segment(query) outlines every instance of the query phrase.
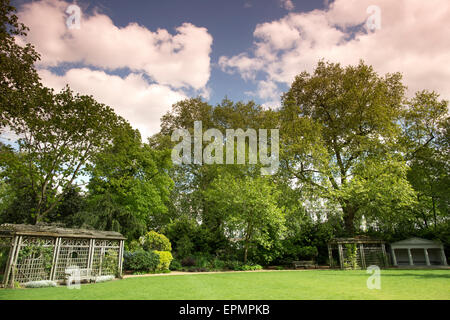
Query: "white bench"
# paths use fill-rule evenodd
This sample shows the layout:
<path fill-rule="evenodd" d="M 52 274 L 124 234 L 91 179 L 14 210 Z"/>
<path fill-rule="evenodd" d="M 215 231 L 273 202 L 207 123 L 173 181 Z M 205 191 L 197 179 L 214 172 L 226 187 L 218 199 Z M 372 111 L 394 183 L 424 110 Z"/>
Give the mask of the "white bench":
<path fill-rule="evenodd" d="M 83 280 L 91 282 L 94 280 L 95 281 L 96 276 L 93 276 L 93 273 L 91 268 L 79 268 L 75 266 L 71 267 L 70 267 L 65 270 L 66 275 L 65 279 L 67 284 L 69 280 L 73 281 L 76 280 L 83 281 Z"/>
<path fill-rule="evenodd" d="M 305 269 L 310 267 L 315 268 L 317 267 L 316 263 L 312 260 L 308 260 L 310 261 L 292 261 L 292 263 L 295 269 L 298 267 L 303 267 Z"/>

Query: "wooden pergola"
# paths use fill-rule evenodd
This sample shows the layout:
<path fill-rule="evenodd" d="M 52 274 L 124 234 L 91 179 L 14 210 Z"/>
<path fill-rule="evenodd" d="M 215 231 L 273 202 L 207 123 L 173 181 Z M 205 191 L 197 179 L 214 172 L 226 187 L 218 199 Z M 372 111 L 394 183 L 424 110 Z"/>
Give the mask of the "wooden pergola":
<path fill-rule="evenodd" d="M 336 238 L 328 243 L 328 249 L 330 265 L 331 268 L 336 267 L 334 260 L 338 261 L 339 267 L 342 269 L 346 269 L 351 263 L 348 247 L 355 248 L 357 267 L 364 269 L 371 265 L 376 265 L 380 267 L 384 267 L 388 266 L 388 262 L 385 245 L 385 241 L 362 236 L 358 236 L 353 238 Z M 337 253 L 337 259 L 334 258 L 333 253 Z"/>
<path fill-rule="evenodd" d="M 24 283 L 32 281 L 49 280 L 60 282 L 65 280 L 67 268 L 78 268 L 87 270 L 95 276 L 121 276 L 122 270 L 124 243 L 125 238 L 118 232 L 81 229 L 71 229 L 52 226 L 15 224 L 2 224 L 0 228 L 0 255 L 7 256 L 6 264 L 0 267 L 0 272 L 3 276 L 2 286 L 13 286 L 15 282 Z"/>

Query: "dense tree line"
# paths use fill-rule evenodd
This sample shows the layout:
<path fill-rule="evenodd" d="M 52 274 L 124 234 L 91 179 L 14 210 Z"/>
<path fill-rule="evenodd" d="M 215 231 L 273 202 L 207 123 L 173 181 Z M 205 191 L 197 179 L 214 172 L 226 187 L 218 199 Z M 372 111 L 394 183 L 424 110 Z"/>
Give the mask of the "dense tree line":
<path fill-rule="evenodd" d="M 448 104 L 434 92 L 422 91 L 408 98 L 400 73 L 380 75 L 362 61 L 357 65 L 344 67 L 337 63 L 319 62 L 312 73 L 304 72 L 298 75 L 287 92 L 283 94 L 281 108 L 268 110 L 252 102 L 235 102 L 225 99 L 214 107 L 198 97 L 175 103 L 161 121 L 161 131 L 147 141 L 111 108 L 95 101 L 92 97 L 76 94 L 68 87 L 57 93 L 41 84 L 33 64 L 40 58 L 32 45 L 18 46 L 14 36 L 25 35 L 27 28 L 19 23 L 8 0 L 0 0 L 0 133 L 12 133 L 17 139 L 0 142 L 0 223 L 57 223 L 63 226 L 119 231 L 128 237 L 128 245 L 151 230 L 163 233 L 171 240 L 175 258 L 179 261 L 194 257 L 249 261 L 261 264 L 281 263 L 294 259 L 317 257 L 322 264 L 326 259 L 326 242 L 333 237 L 365 234 L 377 236 L 389 241 L 412 235 L 441 239 L 447 246 L 450 242 L 449 207 L 450 184 L 449 173 L 450 138 Z M 176 142 L 170 140 L 174 129 L 186 128 L 193 134 L 194 121 L 202 121 L 203 130 L 214 128 L 223 132 L 227 129 L 280 129 L 280 167 L 274 175 L 261 175 L 260 164 L 172 164 L 171 152 Z"/>

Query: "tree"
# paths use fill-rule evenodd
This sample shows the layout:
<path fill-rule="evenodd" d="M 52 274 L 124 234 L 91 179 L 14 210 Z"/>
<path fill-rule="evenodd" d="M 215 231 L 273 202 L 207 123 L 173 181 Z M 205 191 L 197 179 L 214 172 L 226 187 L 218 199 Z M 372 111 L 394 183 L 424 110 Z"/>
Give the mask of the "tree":
<path fill-rule="evenodd" d="M 9 176 L 20 175 L 26 177 L 29 184 L 28 191 L 37 202 L 31 213 L 35 223 L 44 221 L 49 213 L 59 204 L 67 190 L 83 183 L 79 178 L 86 173 L 86 166 L 96 154 L 111 144 L 113 130 L 126 124 L 124 119 L 116 115 L 111 108 L 97 102 L 90 96 L 76 95 L 67 87 L 55 95 L 52 90 L 44 88 L 39 89 L 39 95 L 33 97 L 30 106 L 30 112 L 20 114 L 10 119 L 9 126 L 14 133 L 19 137 L 17 141 L 18 149 L 8 161 L 2 164 Z"/>
<path fill-rule="evenodd" d="M 128 125 L 115 130 L 113 137 L 113 143 L 95 156 L 88 168 L 90 179 L 88 186 L 89 193 L 88 200 L 91 204 L 91 212 L 98 212 L 98 222 L 95 226 L 102 229 L 115 229 L 135 239 L 142 235 L 149 229 L 160 229 L 164 216 L 167 212 L 167 202 L 173 183 L 168 174 L 171 164 L 169 150 L 154 150 L 147 144 L 142 143 L 139 132 Z"/>
<path fill-rule="evenodd" d="M 276 200 L 278 195 L 276 190 L 267 178 L 261 177 L 256 178 L 246 177 L 237 179 L 231 175 L 216 178 L 209 189 L 205 191 L 206 198 L 214 205 L 214 210 L 222 212 L 225 216 L 225 227 L 229 236 L 233 238 L 237 238 L 242 241 L 244 250 L 244 263 L 246 263 L 250 245 L 254 244 L 258 244 L 268 248 L 272 246 L 273 240 L 281 237 L 285 229 L 284 224 L 285 219 L 282 210 L 277 207 Z"/>
<path fill-rule="evenodd" d="M 22 113 L 27 113 L 31 96 L 35 95 L 35 90 L 40 88 L 39 77 L 34 67 L 35 62 L 39 60 L 39 55 L 32 45 L 28 44 L 21 46 L 15 38 L 25 36 L 28 29 L 25 25 L 19 22 L 18 18 L 15 14 L 16 9 L 10 5 L 10 0 L 0 0 L 0 133 L 3 128 L 8 125 L 11 117 L 15 117 Z"/>
<path fill-rule="evenodd" d="M 396 152 L 396 144 L 400 129 L 397 122 L 403 109 L 404 87 L 401 82 L 401 75 L 396 73 L 380 76 L 370 67 L 361 62 L 356 66 L 341 67 L 340 64 L 327 63 L 320 61 L 312 74 L 304 72 L 296 77 L 289 91 L 282 96 L 281 121 L 281 132 L 283 166 L 293 177 L 325 199 L 339 203 L 342 210 L 346 232 L 354 234 L 354 224 L 362 204 L 354 199 L 347 191 L 354 190 L 354 184 L 363 180 L 378 179 L 377 175 L 363 177 L 358 174 L 365 171 L 355 169 L 368 161 L 374 166 L 385 166 L 390 162 L 389 154 Z M 390 183 L 384 183 L 385 188 L 382 192 L 386 194 L 392 192 Z M 393 178 L 392 183 L 399 179 L 401 175 Z"/>
<path fill-rule="evenodd" d="M 448 101 L 439 100 L 439 96 L 436 92 L 421 91 L 408 101 L 408 108 L 405 112 L 402 120 L 404 144 L 411 169 L 408 173 L 408 180 L 417 192 L 417 204 L 413 209 L 418 219 L 422 219 L 424 228 L 429 228 L 432 220 L 435 231 L 438 223 L 444 219 L 448 219 L 448 215 L 450 204 L 450 179 L 449 175 L 450 169 L 450 118 L 448 114 Z"/>

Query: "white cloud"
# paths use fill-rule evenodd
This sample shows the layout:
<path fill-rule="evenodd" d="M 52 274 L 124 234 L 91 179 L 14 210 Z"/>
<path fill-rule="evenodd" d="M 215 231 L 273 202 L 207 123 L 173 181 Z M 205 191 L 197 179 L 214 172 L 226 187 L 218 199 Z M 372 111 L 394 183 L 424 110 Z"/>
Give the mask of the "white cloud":
<path fill-rule="evenodd" d="M 167 86 L 155 84 L 149 84 L 144 78 L 142 74 L 131 74 L 124 78 L 114 75 L 110 75 L 102 71 L 94 71 L 87 68 L 71 69 L 62 76 L 58 76 L 47 70 L 39 70 L 39 74 L 44 84 L 56 90 L 61 90 L 68 82 L 74 91 L 84 94 L 91 95 L 98 101 L 114 108 L 115 112 L 129 121 L 135 128 L 139 129 L 144 139 L 159 131 L 160 121 L 161 116 L 169 110 L 172 104 L 183 99 L 187 98 L 182 92 L 176 91 Z"/>
<path fill-rule="evenodd" d="M 28 26 L 30 30 L 27 40 L 36 45 L 36 49 L 43 55 L 39 66 L 57 66 L 64 62 L 79 63 L 108 70 L 123 68 L 128 68 L 134 72 L 144 72 L 156 82 L 178 88 L 183 87 L 191 87 L 197 90 L 204 89 L 210 77 L 210 58 L 212 39 L 206 28 L 197 27 L 189 23 L 184 23 L 176 29 L 176 34 L 172 35 L 165 28 L 152 31 L 136 23 L 131 23 L 125 27 L 117 27 L 108 16 L 97 12 L 91 15 L 83 13 L 79 30 L 75 29 L 69 30 L 66 26 L 66 20 L 68 16 L 65 12 L 70 3 L 56 0 L 45 0 L 26 3 L 20 8 L 18 13 L 20 20 Z"/>
<path fill-rule="evenodd" d="M 289 11 L 292 11 L 294 9 L 294 5 L 292 1 L 293 0 L 279 0 L 280 4 L 281 7 Z"/>
<path fill-rule="evenodd" d="M 264 81 L 290 85 L 296 75 L 303 71 L 312 71 L 320 59 L 341 63 L 345 65 L 358 63 L 360 59 L 374 66 L 379 73 L 402 72 L 405 84 L 409 86 L 409 94 L 422 89 L 437 90 L 443 98 L 450 99 L 450 88 L 447 84 L 450 80 L 450 23 L 450 2 L 446 0 L 437 0 L 430 2 L 419 0 L 378 0 L 375 4 L 381 8 L 381 29 L 374 32 L 367 31 L 366 22 L 369 15 L 366 11 L 369 6 L 375 3 L 371 0 L 335 0 L 324 10 L 316 10 L 305 13 L 291 13 L 278 20 L 257 25 L 254 32 L 255 41 L 253 50 L 231 57 L 221 57 L 219 61 L 222 69 L 228 73 L 237 72 L 245 79 L 255 79 L 256 74 L 264 74 Z M 271 87 L 269 93 L 259 90 L 261 98 L 271 94 Z"/>
<path fill-rule="evenodd" d="M 210 55 L 213 38 L 206 29 L 186 22 L 174 30 L 174 35 L 163 29 L 152 31 L 136 23 L 131 23 L 124 27 L 116 26 L 110 18 L 96 10 L 91 15 L 83 11 L 79 29 L 67 29 L 66 22 L 68 16 L 65 12 L 71 3 L 58 0 L 43 0 L 26 3 L 18 9 L 19 20 L 30 28 L 26 41 L 34 44 L 41 57 L 38 67 L 43 84 L 60 91 L 67 83 L 76 93 L 92 95 L 97 101 L 107 104 L 139 130 L 144 138 L 160 131 L 160 117 L 167 112 L 175 102 L 188 98 L 185 92 L 194 92 L 209 100 L 211 90 L 207 85 L 210 75 Z M 82 66 L 68 70 L 63 76 L 52 73 L 50 67 L 66 67 L 72 63 Z M 112 70 L 131 70 L 127 77 L 112 75 Z M 25 39 L 18 38 L 22 43 Z"/>

